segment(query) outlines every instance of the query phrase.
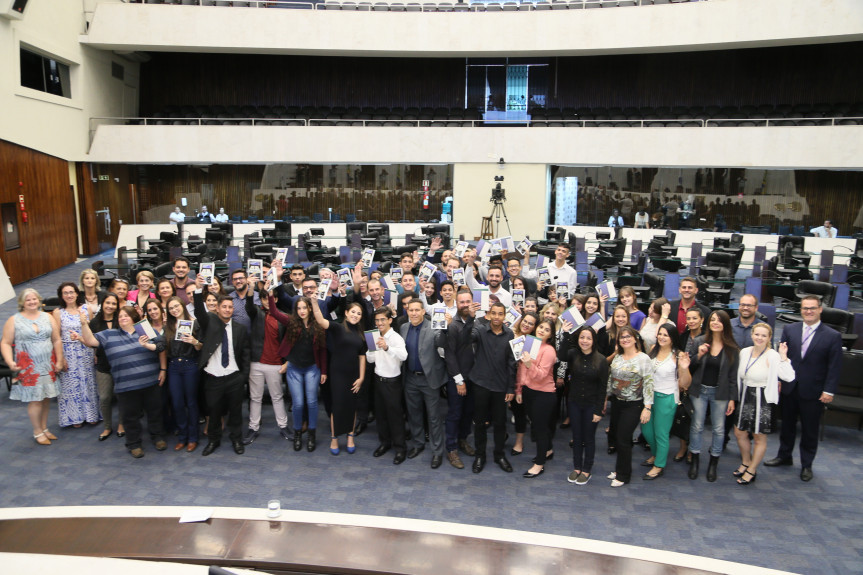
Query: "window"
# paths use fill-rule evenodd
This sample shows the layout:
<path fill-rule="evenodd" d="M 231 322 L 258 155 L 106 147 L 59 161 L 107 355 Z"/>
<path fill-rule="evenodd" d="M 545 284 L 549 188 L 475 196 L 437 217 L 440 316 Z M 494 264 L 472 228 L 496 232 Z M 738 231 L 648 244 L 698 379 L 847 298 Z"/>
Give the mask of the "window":
<path fill-rule="evenodd" d="M 67 98 L 71 98 L 70 75 L 70 70 L 69 66 L 54 59 L 23 48 L 20 49 L 21 86 Z"/>

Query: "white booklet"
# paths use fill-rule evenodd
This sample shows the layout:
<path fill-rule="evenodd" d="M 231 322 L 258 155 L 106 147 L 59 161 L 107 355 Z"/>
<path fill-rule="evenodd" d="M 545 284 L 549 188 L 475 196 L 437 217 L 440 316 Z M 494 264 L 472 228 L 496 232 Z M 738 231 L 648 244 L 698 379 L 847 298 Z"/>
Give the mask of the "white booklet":
<path fill-rule="evenodd" d="M 175 340 L 181 341 L 184 335 L 192 336 L 193 326 L 193 320 L 178 320 L 176 329 Z"/>
<path fill-rule="evenodd" d="M 328 296 L 332 280 L 329 278 L 321 280 L 321 281 L 317 288 L 316 294 L 317 300 L 325 300 Z"/>
<path fill-rule="evenodd" d="M 283 266 L 286 260 L 287 255 L 288 251 L 288 248 L 278 248 L 274 259 L 274 263 L 277 260 L 282 262 Z"/>
<path fill-rule="evenodd" d="M 215 272 L 215 263 L 211 262 L 202 262 L 199 267 L 199 271 L 198 273 L 202 278 L 205 285 L 212 285 Z"/>
<path fill-rule="evenodd" d="M 373 262 L 375 254 L 375 250 L 371 248 L 367 248 L 363 250 L 362 257 L 362 264 L 364 269 L 370 268 Z"/>
<path fill-rule="evenodd" d="M 459 241 L 456 245 L 454 252 L 457 258 L 462 258 L 465 253 L 469 246 L 469 243 L 466 241 Z"/>
<path fill-rule="evenodd" d="M 380 336 L 380 332 L 376 329 L 364 331 L 364 334 L 368 350 L 369 351 L 376 351 L 377 347 L 376 343 Z"/>
<path fill-rule="evenodd" d="M 520 336 L 513 339 L 509 342 L 513 355 L 516 361 L 520 361 L 525 342 L 525 336 Z"/>
<path fill-rule="evenodd" d="M 448 326 L 446 320 L 446 307 L 434 307 L 432 313 L 432 329 L 439 330 L 447 330 Z"/>
<path fill-rule="evenodd" d="M 537 278 L 538 282 L 543 282 L 547 286 L 550 282 L 551 278 L 547 267 L 542 267 L 537 269 Z"/>
<path fill-rule="evenodd" d="M 423 281 L 430 281 L 432 277 L 437 270 L 436 265 L 424 261 L 419 271 L 419 279 Z"/>
<path fill-rule="evenodd" d="M 582 325 L 585 323 L 584 317 L 575 305 L 565 310 L 561 315 L 561 320 L 565 320 L 573 325 L 572 329 L 568 333 L 572 334 Z"/>
<path fill-rule="evenodd" d="M 590 327 L 596 332 L 597 332 L 605 326 L 605 321 L 599 313 L 595 313 L 594 315 L 587 319 L 585 323 Z"/>
<path fill-rule="evenodd" d="M 606 280 L 597 285 L 596 289 L 599 295 L 604 295 L 608 297 L 608 299 L 615 299 L 617 296 L 617 292 L 613 282 L 610 280 Z"/>
<path fill-rule="evenodd" d="M 343 268 L 339 269 L 337 273 L 340 284 L 341 284 L 349 288 L 353 288 L 353 283 L 351 269 Z"/>
<path fill-rule="evenodd" d="M 515 249 L 523 256 L 530 251 L 530 248 L 533 244 L 526 236 L 525 239 L 520 242 Z"/>
<path fill-rule="evenodd" d="M 525 289 L 512 289 L 512 305 L 515 306 L 515 305 L 522 306 L 524 305 L 525 297 Z"/>
<path fill-rule="evenodd" d="M 464 269 L 460 268 L 455 268 L 452 272 L 452 279 L 453 283 L 457 286 L 465 286 L 466 282 Z"/>
<path fill-rule="evenodd" d="M 569 289 L 568 282 L 558 282 L 556 285 L 556 293 L 558 298 L 564 298 L 569 299 L 570 295 L 570 291 Z"/>
<path fill-rule="evenodd" d="M 506 326 L 511 328 L 522 316 L 513 306 L 508 309 L 504 319 L 504 323 Z"/>
<path fill-rule="evenodd" d="M 139 336 L 146 336 L 150 340 L 157 339 L 158 335 L 150 323 L 147 319 L 144 319 L 134 324 L 135 331 L 137 332 Z"/>
<path fill-rule="evenodd" d="M 490 292 L 488 288 L 479 287 L 473 290 L 473 299 L 474 303 L 480 303 L 480 311 L 489 311 L 490 307 Z"/>
<path fill-rule="evenodd" d="M 263 275 L 263 261 L 260 259 L 249 259 L 248 262 L 247 273 L 249 281 L 258 281 L 262 279 Z"/>
<path fill-rule="evenodd" d="M 385 290 L 392 291 L 396 291 L 396 285 L 393 279 L 390 275 L 384 275 L 380 277 L 380 281 Z"/>

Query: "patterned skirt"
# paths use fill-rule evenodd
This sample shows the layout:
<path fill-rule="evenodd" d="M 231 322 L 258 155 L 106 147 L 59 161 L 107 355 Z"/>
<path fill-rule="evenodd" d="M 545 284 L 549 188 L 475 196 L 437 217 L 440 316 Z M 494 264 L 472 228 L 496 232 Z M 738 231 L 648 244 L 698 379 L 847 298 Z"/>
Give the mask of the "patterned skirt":
<path fill-rule="evenodd" d="M 752 433 L 768 434 L 772 432 L 775 427 L 775 418 L 777 414 L 777 406 L 766 402 L 764 388 L 758 387 L 746 387 L 743 394 L 742 404 L 739 410 L 739 416 L 737 426 L 741 431 L 746 431 Z"/>

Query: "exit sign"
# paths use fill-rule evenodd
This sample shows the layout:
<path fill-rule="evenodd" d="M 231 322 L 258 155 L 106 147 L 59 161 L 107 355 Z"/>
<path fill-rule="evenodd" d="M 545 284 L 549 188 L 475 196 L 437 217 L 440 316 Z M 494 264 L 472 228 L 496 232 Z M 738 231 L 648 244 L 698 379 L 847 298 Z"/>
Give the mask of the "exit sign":
<path fill-rule="evenodd" d="M 110 180 L 110 176 L 108 175 L 99 175 L 98 178 L 98 180 L 103 181 L 108 181 Z"/>

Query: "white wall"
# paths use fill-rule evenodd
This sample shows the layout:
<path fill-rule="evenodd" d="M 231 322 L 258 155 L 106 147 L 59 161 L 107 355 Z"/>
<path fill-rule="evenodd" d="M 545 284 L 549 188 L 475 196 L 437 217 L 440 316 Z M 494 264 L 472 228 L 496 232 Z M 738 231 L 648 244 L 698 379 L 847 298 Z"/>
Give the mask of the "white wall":
<path fill-rule="evenodd" d="M 75 0 L 29 2 L 23 19 L 19 21 L 0 19 L 0 114 L 0 138 L 30 148 L 65 159 L 83 159 L 89 145 L 89 117 L 124 115 L 123 102 L 124 81 L 111 77 L 111 62 L 116 61 L 125 67 L 125 83 L 137 89 L 139 74 L 139 66 L 107 51 L 92 48 L 80 44 L 79 35 L 86 29 L 82 2 Z M 70 66 L 72 99 L 64 98 L 20 86 L 20 46 L 21 42 Z"/>
<path fill-rule="evenodd" d="M 560 55 L 675 51 L 849 41 L 863 38 L 863 3 L 856 0 L 713 0 L 706 2 L 613 9 L 482 13 L 396 13 L 292 10 L 103 3 L 98 6 L 87 40 L 93 46 L 115 49 L 211 51 L 372 56 L 499 56 Z M 241 17 L 244 25 L 236 26 Z"/>
<path fill-rule="evenodd" d="M 393 163 L 418 164 L 441 163 L 489 163 L 503 156 L 509 164 L 567 164 L 585 166 L 666 166 L 689 167 L 724 166 L 774 168 L 860 169 L 863 164 L 863 126 L 691 128 L 462 128 L 221 126 L 132 126 L 104 125 L 99 127 L 89 155 L 78 158 L 96 162 L 115 163 L 330 163 L 346 164 Z"/>

